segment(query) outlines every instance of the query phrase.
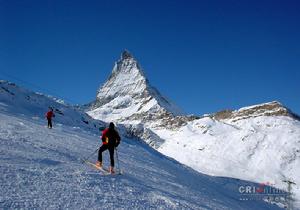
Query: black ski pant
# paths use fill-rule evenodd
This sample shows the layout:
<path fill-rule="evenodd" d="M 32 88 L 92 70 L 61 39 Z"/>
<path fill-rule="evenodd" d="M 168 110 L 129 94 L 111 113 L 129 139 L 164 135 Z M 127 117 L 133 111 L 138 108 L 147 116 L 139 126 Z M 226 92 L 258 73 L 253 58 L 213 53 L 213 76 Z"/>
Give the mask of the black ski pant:
<path fill-rule="evenodd" d="M 48 124 L 48 128 L 52 128 L 52 119 L 51 118 L 47 118 Z"/>
<path fill-rule="evenodd" d="M 109 151 L 110 157 L 111 167 L 114 167 L 114 147 L 112 146 L 106 145 L 108 144 L 103 144 L 100 148 L 98 152 L 98 161 L 101 162 L 102 162 L 102 152 L 103 152 L 108 149 Z"/>

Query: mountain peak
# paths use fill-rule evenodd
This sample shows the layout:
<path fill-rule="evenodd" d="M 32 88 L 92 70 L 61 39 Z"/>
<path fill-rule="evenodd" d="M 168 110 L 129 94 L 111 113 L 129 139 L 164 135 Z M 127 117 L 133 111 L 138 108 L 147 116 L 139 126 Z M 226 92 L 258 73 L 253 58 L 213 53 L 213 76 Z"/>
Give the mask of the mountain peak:
<path fill-rule="evenodd" d="M 137 76 L 146 80 L 143 72 L 137 61 L 128 50 L 127 51 L 126 49 L 122 52 L 121 57 L 114 65 L 111 77 L 114 76 L 116 76 L 116 74 L 121 72 L 124 74 L 128 74 L 132 76 Z M 127 82 L 125 81 L 124 81 L 122 82 Z M 110 78 L 109 79 L 110 81 Z"/>
<path fill-rule="evenodd" d="M 121 56 L 121 60 L 123 60 L 133 58 L 133 57 L 130 52 L 126 49 L 122 52 Z"/>
<path fill-rule="evenodd" d="M 168 112 L 173 115 L 179 115 L 183 112 L 171 102 L 160 94 L 159 91 L 150 85 L 148 80 L 138 63 L 126 49 L 121 55 L 121 59 L 117 61 L 109 78 L 102 87 L 98 90 L 96 100 L 89 109 L 91 109 L 88 113 L 93 117 L 99 119 L 103 119 L 108 121 L 113 120 L 118 120 L 123 121 L 127 119 L 142 119 L 149 115 Z"/>

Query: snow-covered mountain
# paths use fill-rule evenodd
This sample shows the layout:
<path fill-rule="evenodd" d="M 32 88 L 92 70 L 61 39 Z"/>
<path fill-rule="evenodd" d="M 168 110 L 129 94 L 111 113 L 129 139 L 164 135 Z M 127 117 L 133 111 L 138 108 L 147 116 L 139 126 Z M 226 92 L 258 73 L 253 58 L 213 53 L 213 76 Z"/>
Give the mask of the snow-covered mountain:
<path fill-rule="evenodd" d="M 173 130 L 162 128 L 152 128 L 151 130 L 162 139 L 164 139 L 164 143 L 157 149 L 162 153 L 175 159 L 203 173 L 213 175 L 240 178 L 264 183 L 268 182 L 281 189 L 287 189 L 287 184 L 282 181 L 290 180 L 296 183 L 293 187 L 293 192 L 299 207 L 300 191 L 299 185 L 300 181 L 300 122 L 298 116 L 294 114 L 277 102 L 271 102 L 241 109 L 236 111 L 225 111 L 217 113 L 189 122 L 185 125 Z"/>
<path fill-rule="evenodd" d="M 122 142 L 118 150 L 118 158 L 117 171 L 121 167 L 124 171 L 123 175 L 103 176 L 97 171 L 81 162 L 82 158 L 90 156 L 100 144 L 98 126 L 102 126 L 102 122 L 90 119 L 82 112 L 69 105 L 58 103 L 55 99 L 23 89 L 12 83 L 1 81 L 0 88 L 0 209 L 279 209 L 276 205 L 256 200 L 240 201 L 245 197 L 237 188 L 249 186 L 260 189 L 258 184 L 247 182 L 241 180 L 208 176 L 197 172 L 157 152 L 144 143 L 123 136 Z M 53 106 L 57 114 L 53 130 L 45 127 L 44 113 L 48 106 Z M 108 154 L 104 153 L 104 165 L 108 165 Z M 94 153 L 90 160 L 95 161 L 98 155 Z"/>
<path fill-rule="evenodd" d="M 116 120 L 119 122 L 134 121 L 139 122 L 150 117 L 157 117 L 168 114 L 175 116 L 179 115 L 183 113 L 180 109 L 169 100 L 161 95 L 155 88 L 150 85 L 143 71 L 138 63 L 128 51 L 124 51 L 121 56 L 120 60 L 116 62 L 111 75 L 102 87 L 98 90 L 96 100 L 90 106 L 88 113 L 96 119 L 100 119 L 105 121 Z"/>
<path fill-rule="evenodd" d="M 185 116 L 178 109 L 174 109 L 175 105 L 166 100 L 153 88 L 149 84 L 136 61 L 128 52 L 124 52 L 121 59 L 116 64 L 109 79 L 98 91 L 97 97 L 87 113 L 93 118 L 121 123 L 126 127 L 128 136 L 134 136 L 143 140 L 160 152 L 179 161 L 201 172 L 213 175 L 239 178 L 258 182 L 271 183 L 282 189 L 288 188 L 283 180 L 293 180 L 297 185 L 292 187 L 296 199 L 300 200 L 300 149 L 300 118 L 278 102 L 271 102 L 243 108 L 235 111 L 227 110 L 203 116 Z"/>

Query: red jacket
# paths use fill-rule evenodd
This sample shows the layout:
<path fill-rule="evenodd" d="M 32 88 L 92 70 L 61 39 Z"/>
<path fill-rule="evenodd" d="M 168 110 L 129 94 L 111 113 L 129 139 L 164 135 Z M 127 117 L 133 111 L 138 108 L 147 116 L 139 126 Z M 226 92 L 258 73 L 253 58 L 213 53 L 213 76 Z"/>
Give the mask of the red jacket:
<path fill-rule="evenodd" d="M 113 129 L 114 130 L 112 130 L 108 128 L 106 128 L 102 133 L 101 139 L 103 144 L 107 144 L 108 146 L 117 147 L 119 144 L 121 139 L 117 131 Z"/>
<path fill-rule="evenodd" d="M 108 139 L 107 135 L 108 131 L 108 128 L 106 128 L 106 129 L 102 131 L 102 136 L 101 137 L 103 145 L 104 144 L 108 144 Z"/>
<path fill-rule="evenodd" d="M 51 119 L 51 118 L 55 116 L 53 112 L 54 111 L 49 111 L 46 113 L 46 117 Z"/>

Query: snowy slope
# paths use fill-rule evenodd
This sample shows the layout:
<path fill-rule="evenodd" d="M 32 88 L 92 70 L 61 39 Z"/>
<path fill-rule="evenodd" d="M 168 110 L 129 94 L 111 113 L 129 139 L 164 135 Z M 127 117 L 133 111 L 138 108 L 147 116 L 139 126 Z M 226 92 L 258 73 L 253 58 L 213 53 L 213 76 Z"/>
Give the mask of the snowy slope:
<path fill-rule="evenodd" d="M 146 144 L 130 139 L 123 139 L 122 143 L 119 148 L 120 167 L 125 171 L 124 175 L 102 176 L 96 171 L 80 162 L 80 158 L 87 156 L 97 148 L 99 141 L 98 133 L 94 133 L 89 129 L 77 129 L 72 126 L 62 124 L 51 130 L 44 127 L 44 120 L 36 118 L 32 119 L 31 115 L 20 116 L 16 113 L 10 111 L 6 105 L 0 104 L 0 186 L 0 209 L 277 209 L 277 207 L 260 201 L 239 201 L 238 186 L 248 184 L 234 179 L 212 177 L 200 174 L 172 160 L 165 157 L 151 149 Z M 105 165 L 109 164 L 107 154 L 105 154 Z M 96 160 L 96 154 L 91 159 Z"/>
<path fill-rule="evenodd" d="M 96 101 L 91 104 L 87 113 L 96 119 L 100 119 L 105 121 L 116 120 L 124 122 L 127 120 L 133 121 L 134 120 L 139 122 L 150 114 L 163 113 L 170 113 L 173 115 L 179 115 L 183 113 L 177 106 L 164 97 L 154 88 L 150 85 L 137 61 L 132 56 L 128 51 L 124 51 L 120 60 L 116 62 L 111 75 L 105 84 L 98 90 L 97 94 Z"/>
<path fill-rule="evenodd" d="M 53 120 L 54 124 L 61 124 L 78 127 L 78 126 L 93 130 L 105 126 L 105 123 L 101 122 L 102 121 L 92 119 L 89 115 L 73 107 L 62 102 L 62 100 L 58 100 L 52 97 L 43 95 L 43 94 L 34 92 L 20 87 L 13 83 L 6 81 L 0 80 L 0 110 L 9 112 L 10 113 L 16 113 L 22 116 L 29 116 L 34 119 L 45 119 L 45 114 L 48 110 L 48 107 L 52 107 L 54 109 L 55 117 Z"/>
<path fill-rule="evenodd" d="M 270 183 L 278 188 L 287 190 L 287 184 L 282 181 L 291 180 L 297 184 L 291 188 L 295 201 L 295 205 L 300 209 L 300 175 L 300 124 L 299 117 L 288 110 L 278 102 L 267 103 L 243 108 L 236 111 L 227 111 L 214 114 L 195 120 L 187 122 L 187 124 L 173 129 L 168 129 L 161 126 L 151 125 L 147 125 L 151 131 L 165 141 L 156 149 L 166 155 L 174 158 L 180 162 L 187 165 L 200 172 L 212 175 L 238 178 L 263 183 Z"/>
<path fill-rule="evenodd" d="M 191 122 L 175 131 L 160 129 L 153 131 L 166 141 L 157 149 L 162 153 L 173 158 L 203 173 L 213 175 L 239 178 L 264 183 L 268 182 L 282 189 L 287 189 L 287 185 L 282 181 L 287 180 L 295 181 L 297 185 L 292 187 L 296 199 L 300 198 L 299 184 L 300 180 L 300 122 L 288 117 L 281 116 L 275 117 L 263 117 L 251 118 L 231 123 L 227 123 L 216 121 L 208 117 Z"/>

